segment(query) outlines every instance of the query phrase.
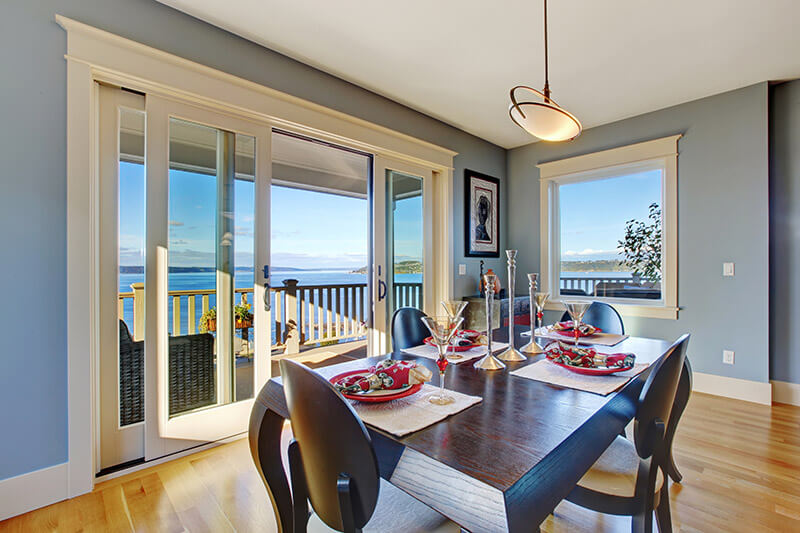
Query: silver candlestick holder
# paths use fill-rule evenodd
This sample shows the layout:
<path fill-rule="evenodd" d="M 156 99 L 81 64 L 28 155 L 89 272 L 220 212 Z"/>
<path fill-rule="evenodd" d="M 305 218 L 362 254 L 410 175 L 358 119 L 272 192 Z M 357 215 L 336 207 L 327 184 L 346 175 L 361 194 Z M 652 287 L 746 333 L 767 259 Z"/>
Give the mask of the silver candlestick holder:
<path fill-rule="evenodd" d="M 497 358 L 503 361 L 522 361 L 527 360 L 527 357 L 518 351 L 515 347 L 514 323 L 515 313 L 515 289 L 516 259 L 517 250 L 506 250 L 508 270 L 508 287 L 509 293 L 508 316 L 508 348 L 501 353 Z"/>
<path fill-rule="evenodd" d="M 530 306 L 531 341 L 519 349 L 521 352 L 534 355 L 543 353 L 544 349 L 536 340 L 536 334 L 539 310 L 536 304 L 536 294 L 538 290 L 538 273 L 528 273 Z"/>
<path fill-rule="evenodd" d="M 484 274 L 487 326 L 487 354 L 476 362 L 473 366 L 477 369 L 484 370 L 499 370 L 505 368 L 505 364 L 494 356 L 492 352 L 492 331 L 494 295 L 497 277 L 493 274 Z"/>

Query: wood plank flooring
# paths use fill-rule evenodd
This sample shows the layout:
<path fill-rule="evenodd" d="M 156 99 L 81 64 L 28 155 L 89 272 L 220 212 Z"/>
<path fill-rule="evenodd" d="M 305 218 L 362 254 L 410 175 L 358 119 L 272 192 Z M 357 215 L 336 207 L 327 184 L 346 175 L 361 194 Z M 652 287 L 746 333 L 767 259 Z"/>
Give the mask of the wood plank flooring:
<path fill-rule="evenodd" d="M 674 530 L 689 532 L 800 531 L 800 407 L 777 404 L 770 407 L 694 393 L 676 436 L 676 459 L 684 477 L 683 483 L 670 486 Z M 63 532 L 96 531 L 198 532 L 213 531 L 276 532 L 274 516 L 264 488 L 252 464 L 246 441 L 241 440 L 99 484 L 92 493 L 0 522 L 0 532 L 56 531 Z M 630 530 L 630 519 L 597 514 L 563 502 L 542 526 L 544 532 L 622 532 Z"/>

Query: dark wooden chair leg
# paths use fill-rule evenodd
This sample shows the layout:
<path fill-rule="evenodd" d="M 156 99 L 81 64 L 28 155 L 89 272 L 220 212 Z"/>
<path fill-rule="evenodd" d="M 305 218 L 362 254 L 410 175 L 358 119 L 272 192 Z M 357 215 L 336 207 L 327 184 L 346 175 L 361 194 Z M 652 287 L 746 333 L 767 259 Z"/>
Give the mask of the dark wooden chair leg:
<path fill-rule="evenodd" d="M 682 481 L 682 476 L 676 465 L 673 454 L 673 442 L 679 421 L 688 403 L 692 387 L 692 373 L 691 366 L 687 357 L 684 363 L 671 413 L 669 423 L 666 430 L 665 440 L 666 452 L 666 473 L 673 481 L 678 482 Z"/>
<path fill-rule="evenodd" d="M 670 507 L 669 501 L 668 480 L 665 479 L 660 492 L 659 504 L 656 508 L 656 520 L 659 532 L 662 533 L 671 533 L 672 531 Z"/>
<path fill-rule="evenodd" d="M 288 454 L 293 504 L 294 533 L 306 533 L 309 516 L 308 505 L 308 493 L 306 485 L 302 462 L 297 441 L 293 439 L 289 445 Z"/>
<path fill-rule="evenodd" d="M 256 400 L 250 419 L 250 430 L 248 435 L 251 454 L 257 469 L 266 486 L 270 498 L 277 516 L 278 532 L 287 533 L 293 531 L 293 506 L 286 473 L 283 467 L 281 455 L 281 434 L 285 419 L 266 407 L 260 402 Z"/>
<path fill-rule="evenodd" d="M 339 497 L 339 505 L 341 514 L 344 533 L 361 533 L 361 530 L 355 528 L 355 522 L 353 506 L 353 496 L 352 491 L 354 487 L 353 480 L 349 475 L 343 473 L 339 475 L 337 482 L 337 489 Z"/>

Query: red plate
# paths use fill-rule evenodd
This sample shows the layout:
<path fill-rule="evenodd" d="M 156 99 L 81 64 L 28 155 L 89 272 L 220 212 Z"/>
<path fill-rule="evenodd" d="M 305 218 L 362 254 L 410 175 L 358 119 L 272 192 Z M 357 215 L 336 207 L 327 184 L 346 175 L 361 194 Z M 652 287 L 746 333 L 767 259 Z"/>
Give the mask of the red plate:
<path fill-rule="evenodd" d="M 571 329 L 567 331 L 557 330 L 552 330 L 556 333 L 567 337 L 574 338 L 575 336 L 574 331 Z M 601 333 L 603 329 L 599 328 L 595 328 L 594 332 L 590 334 L 579 333 L 579 337 L 582 338 L 591 336 L 597 333 Z M 571 321 L 558 323 L 563 326 L 570 324 L 569 328 L 572 328 Z"/>
<path fill-rule="evenodd" d="M 580 367 L 568 365 L 548 359 L 553 363 L 576 373 L 588 375 L 608 375 L 633 369 L 633 366 L 623 367 L 604 367 L 600 368 L 596 367 Z"/>
<path fill-rule="evenodd" d="M 447 349 L 457 352 L 462 352 L 483 345 L 479 344 L 471 344 L 473 345 L 461 346 L 451 346 Z M 428 345 L 435 346 L 435 344 L 432 337 L 427 337 L 423 342 Z M 462 330 L 463 332 L 468 333 L 474 333 L 478 338 L 481 334 L 477 331 L 473 330 Z"/>
<path fill-rule="evenodd" d="M 345 398 L 365 402 L 371 402 L 375 403 L 382 402 L 386 402 L 409 396 L 421 390 L 422 384 L 416 384 L 395 393 L 387 391 L 379 391 L 382 393 L 373 395 L 367 394 L 355 394 L 341 393 Z M 357 374 L 369 373 L 367 369 L 351 371 L 339 374 L 329 379 L 332 384 L 345 377 Z"/>

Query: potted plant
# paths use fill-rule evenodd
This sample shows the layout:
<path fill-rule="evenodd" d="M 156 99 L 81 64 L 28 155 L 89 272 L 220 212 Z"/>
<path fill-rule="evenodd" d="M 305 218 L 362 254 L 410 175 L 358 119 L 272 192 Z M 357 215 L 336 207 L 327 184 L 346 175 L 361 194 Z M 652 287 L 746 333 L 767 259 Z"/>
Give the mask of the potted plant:
<path fill-rule="evenodd" d="M 236 323 L 235 328 L 238 329 L 246 329 L 252 327 L 253 320 L 253 316 L 250 310 L 252 306 L 248 303 L 242 303 L 234 306 L 234 311 Z"/>
<path fill-rule="evenodd" d="M 198 328 L 200 333 L 205 333 L 212 332 L 216 331 L 216 308 L 214 307 L 202 313 L 198 323 Z"/>
<path fill-rule="evenodd" d="M 234 306 L 235 325 L 235 329 L 247 329 L 253 326 L 253 316 L 250 310 L 251 308 L 249 303 L 239 304 Z M 198 323 L 199 333 L 216 332 L 217 313 L 216 306 L 210 309 L 203 313 Z"/>

